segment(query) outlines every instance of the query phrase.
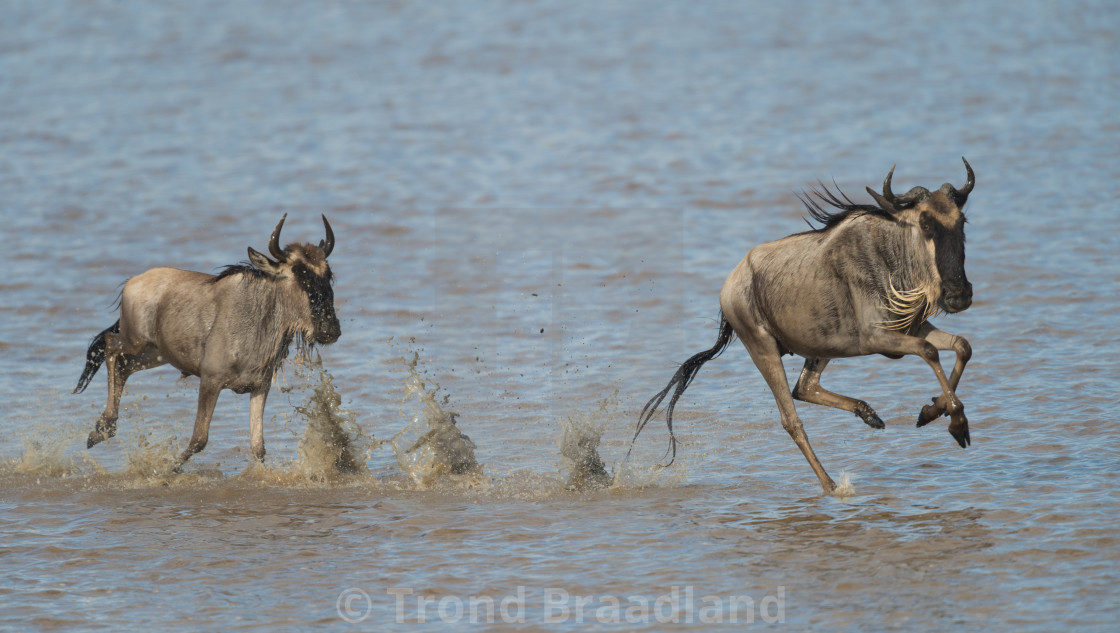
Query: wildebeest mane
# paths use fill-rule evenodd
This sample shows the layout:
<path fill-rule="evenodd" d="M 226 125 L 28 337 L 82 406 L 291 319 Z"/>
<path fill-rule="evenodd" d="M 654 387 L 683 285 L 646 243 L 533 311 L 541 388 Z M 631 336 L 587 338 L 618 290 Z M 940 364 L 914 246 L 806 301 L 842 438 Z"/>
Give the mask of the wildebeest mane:
<path fill-rule="evenodd" d="M 806 221 L 814 231 L 821 232 L 828 230 L 848 219 L 862 215 L 872 215 L 895 221 L 895 217 L 888 211 L 876 205 L 855 203 L 834 183 L 833 190 L 823 183 L 818 181 L 819 187 L 812 188 L 798 195 L 798 199 L 802 202 L 813 221 L 817 222 L 821 226 L 814 226 L 812 222 Z"/>
<path fill-rule="evenodd" d="M 244 261 L 237 264 L 228 265 L 223 267 L 213 279 L 209 280 L 209 283 L 216 283 L 221 280 L 228 277 L 239 274 L 244 274 L 254 279 L 263 279 L 269 276 L 268 274 L 254 267 L 248 261 Z"/>

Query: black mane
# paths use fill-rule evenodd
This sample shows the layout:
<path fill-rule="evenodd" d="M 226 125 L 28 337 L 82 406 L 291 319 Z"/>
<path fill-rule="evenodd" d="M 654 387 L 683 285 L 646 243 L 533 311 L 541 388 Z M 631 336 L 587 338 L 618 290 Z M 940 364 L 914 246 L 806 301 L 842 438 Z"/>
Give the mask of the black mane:
<path fill-rule="evenodd" d="M 237 264 L 228 265 L 221 268 L 220 272 L 209 282 L 216 283 L 221 280 L 239 274 L 244 274 L 253 279 L 261 279 L 266 278 L 268 274 L 254 267 L 248 261 L 244 261 Z"/>
<path fill-rule="evenodd" d="M 834 184 L 835 192 L 822 182 L 819 182 L 819 188 L 813 188 L 798 195 L 798 199 L 804 204 L 813 221 L 817 222 L 821 226 L 815 226 L 806 219 L 813 231 L 822 232 L 828 230 L 850 218 L 868 214 L 873 215 L 894 221 L 894 216 L 888 211 L 876 205 L 855 203 Z M 832 207 L 834 211 L 825 207 Z"/>

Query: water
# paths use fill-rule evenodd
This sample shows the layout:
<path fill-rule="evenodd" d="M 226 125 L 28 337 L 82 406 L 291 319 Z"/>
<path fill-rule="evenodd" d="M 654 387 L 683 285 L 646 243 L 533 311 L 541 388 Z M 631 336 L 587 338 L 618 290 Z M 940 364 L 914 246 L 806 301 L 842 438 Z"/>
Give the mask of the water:
<path fill-rule="evenodd" d="M 1120 16 L 1109 2 L 902 4 L 836 7 L 801 2 L 489 2 L 465 3 L 8 2 L 0 26 L 0 213 L 7 275 L 0 282 L 0 630 L 433 630 L 523 619 L 528 630 L 663 629 L 676 612 L 680 629 L 757 627 L 796 630 L 1111 630 L 1118 615 L 1120 433 L 1115 420 L 1120 215 L 1117 211 Z M 714 343 L 720 284 L 749 247 L 804 228 L 795 192 L 822 179 L 856 195 L 896 164 L 895 191 L 963 182 L 963 154 L 978 178 L 966 212 L 973 308 L 935 322 L 970 339 L 975 353 L 958 391 L 972 423 L 972 447 L 958 449 L 941 420 L 918 430 L 913 421 L 937 386 L 920 360 L 850 359 L 830 364 L 824 386 L 868 400 L 888 426 L 875 432 L 849 414 L 804 404 L 800 409 L 817 453 L 835 479 L 847 473 L 852 495 L 828 498 L 783 429 L 768 390 L 738 344 L 706 366 L 678 406 L 678 463 L 658 470 L 667 440 L 663 425 L 650 424 L 625 468 L 620 465 L 640 408 L 686 357 Z M 165 466 L 187 442 L 198 383 L 163 367 L 130 380 L 116 437 L 87 452 L 83 443 L 103 404 L 104 378 L 72 397 L 89 338 L 113 322 L 112 304 L 122 280 L 156 264 L 211 271 L 265 247 L 270 229 L 286 211 L 285 239 L 318 241 L 325 212 L 339 237 L 332 260 L 343 338 L 320 351 L 325 374 L 288 365 L 268 399 L 265 467 L 249 469 L 247 397 L 221 395 L 208 447 L 175 476 Z M 422 397 L 431 399 L 471 441 L 478 471 L 417 481 L 388 441 L 423 418 Z M 581 421 L 614 486 L 571 491 L 570 421 Z M 342 428 L 356 463 L 341 470 L 319 434 Z"/>
<path fill-rule="evenodd" d="M 408 425 L 389 440 L 401 470 L 409 474 L 418 486 L 426 489 L 465 477 L 468 482 L 484 485 L 483 470 L 475 455 L 476 444 L 457 425 L 458 414 L 445 409 L 451 397 L 446 395 L 440 400 L 438 385 L 430 389 L 416 368 L 420 356 L 414 352 L 411 360 L 406 363 L 409 375 L 406 381 L 405 394 L 402 406 L 411 399 L 418 403 L 418 410 Z"/>

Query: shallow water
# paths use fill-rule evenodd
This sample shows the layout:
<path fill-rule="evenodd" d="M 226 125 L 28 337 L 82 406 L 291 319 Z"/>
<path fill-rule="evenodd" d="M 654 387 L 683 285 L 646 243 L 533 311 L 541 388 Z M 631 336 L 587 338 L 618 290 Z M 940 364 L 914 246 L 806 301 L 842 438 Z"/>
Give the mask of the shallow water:
<path fill-rule="evenodd" d="M 0 23 L 0 208 L 8 273 L 0 283 L 0 628 L 50 630 L 380 630 L 446 630 L 449 623 L 523 621 L 528 630 L 661 629 L 676 616 L 679 629 L 759 627 L 798 630 L 1111 630 L 1118 615 L 1120 434 L 1110 408 L 1116 402 L 1120 251 L 1118 119 L 1120 17 L 1108 2 L 932 5 L 912 2 L 839 8 L 799 2 L 540 3 L 500 0 L 471 3 L 13 3 Z M 828 498 L 779 423 L 773 399 L 738 344 L 704 368 L 677 408 L 678 463 L 658 471 L 667 435 L 655 419 L 624 469 L 620 467 L 638 412 L 686 357 L 713 344 L 721 282 L 749 247 L 804 228 L 795 192 L 822 179 L 857 194 L 897 163 L 895 189 L 963 182 L 962 154 L 976 167 L 977 184 L 968 206 L 968 273 L 977 294 L 972 309 L 935 322 L 970 339 L 975 353 L 958 391 L 972 421 L 972 447 L 961 451 L 939 421 L 919 430 L 912 423 L 937 386 L 924 362 L 867 358 L 833 362 L 824 385 L 869 400 L 888 425 L 878 433 L 844 412 L 800 406 L 816 451 L 834 478 L 846 472 L 855 494 Z M 122 280 L 156 264 L 210 271 L 264 248 L 273 224 L 286 212 L 285 240 L 319 240 L 325 212 L 339 237 L 332 260 L 343 337 L 320 352 L 342 426 L 353 420 L 365 472 L 338 473 L 308 441 L 308 403 L 321 379 L 290 364 L 273 389 L 266 414 L 267 466 L 248 470 L 248 399 L 226 392 L 219 401 L 209 446 L 175 476 L 166 467 L 189 435 L 198 383 L 166 367 L 133 377 L 126 390 L 117 437 L 87 452 L 83 442 L 104 402 L 103 374 L 80 396 L 70 395 L 90 337 L 114 321 L 112 306 Z M 416 480 L 388 440 L 422 419 L 422 403 L 407 390 L 414 371 L 471 442 L 481 473 Z M 606 490 L 572 491 L 563 433 L 572 420 L 604 432 L 597 451 L 617 483 Z"/>

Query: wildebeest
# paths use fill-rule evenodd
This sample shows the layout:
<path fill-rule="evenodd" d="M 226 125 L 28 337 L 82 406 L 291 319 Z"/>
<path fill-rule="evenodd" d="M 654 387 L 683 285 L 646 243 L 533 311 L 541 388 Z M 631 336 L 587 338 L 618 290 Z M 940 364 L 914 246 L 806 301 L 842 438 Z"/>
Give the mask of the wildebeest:
<path fill-rule="evenodd" d="M 935 373 L 942 392 L 917 416 L 919 428 L 946 413 L 952 418 L 948 430 L 963 449 L 970 444 L 968 423 L 955 390 L 973 350 L 966 340 L 938 329 L 927 320 L 937 312 L 957 313 L 972 305 L 972 287 L 965 274 L 964 207 L 976 179 L 966 159 L 967 181 L 960 191 L 948 182 L 933 192 L 919 186 L 898 197 L 891 191 L 892 168 L 885 178 L 881 194 L 867 188 L 876 204 L 856 204 L 841 192 L 822 186 L 800 198 L 819 227 L 753 248 L 731 273 L 720 291 L 721 318 L 716 345 L 685 360 L 666 387 L 648 402 L 639 416 L 635 439 L 674 387 L 666 412 L 672 458 L 677 450 L 672 427 L 673 408 L 703 364 L 721 354 L 737 334 L 772 391 L 784 426 L 811 465 L 827 494 L 836 487 L 813 452 L 795 408 L 794 399 L 852 411 L 872 428 L 883 429 L 884 423 L 866 402 L 827 391 L 820 384 L 820 376 L 830 359 L 878 354 L 897 359 L 910 354 L 921 356 Z M 789 390 L 781 356 L 794 353 L 807 359 L 794 389 Z M 946 376 L 940 363 L 938 350 L 953 350 L 956 357 L 952 375 Z"/>
<path fill-rule="evenodd" d="M 87 449 L 115 435 L 120 398 L 127 378 L 136 372 L 166 364 L 200 379 L 197 413 L 191 441 L 180 456 L 175 469 L 206 446 L 212 414 L 221 389 L 250 394 L 250 422 L 251 450 L 257 461 L 264 459 L 263 411 L 274 374 L 284 360 L 293 341 L 305 345 L 334 343 L 342 332 L 334 309 L 333 276 L 327 261 L 336 241 L 328 220 L 322 216 L 326 236 L 317 246 L 307 243 L 278 246 L 286 214 L 272 231 L 268 246 L 272 259 L 248 247 L 248 263 L 228 266 L 215 275 L 163 267 L 151 269 L 126 281 L 120 296 L 120 319 L 93 339 L 88 348 L 85 368 L 73 393 L 83 392 L 103 362 L 107 365 L 108 397 L 106 407 L 88 438 Z"/>

